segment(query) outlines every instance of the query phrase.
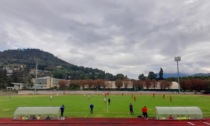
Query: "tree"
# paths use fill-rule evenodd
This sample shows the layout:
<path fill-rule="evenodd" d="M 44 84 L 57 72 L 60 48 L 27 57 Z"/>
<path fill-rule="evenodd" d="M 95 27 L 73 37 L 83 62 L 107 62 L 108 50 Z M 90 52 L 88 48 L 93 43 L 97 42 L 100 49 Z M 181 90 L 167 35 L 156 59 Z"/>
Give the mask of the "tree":
<path fill-rule="evenodd" d="M 102 84 L 104 89 L 106 86 L 104 83 L 104 80 L 100 79 L 95 80 L 93 81 L 95 89 L 100 89 L 102 86 Z"/>
<path fill-rule="evenodd" d="M 97 77 L 99 79 L 105 79 L 105 72 L 103 70 L 101 73 L 100 71 Z"/>
<path fill-rule="evenodd" d="M 86 85 L 86 84 L 85 80 L 78 80 L 79 83 L 83 90 L 84 90 L 84 89 Z"/>
<path fill-rule="evenodd" d="M 126 90 L 128 87 L 129 81 L 126 75 L 123 81 L 124 87 Z"/>
<path fill-rule="evenodd" d="M 157 86 L 156 80 L 152 79 L 154 80 L 151 80 L 152 87 L 155 89 Z"/>
<path fill-rule="evenodd" d="M 143 75 L 145 74 L 140 74 L 138 78 L 140 80 L 145 80 L 147 78 Z"/>
<path fill-rule="evenodd" d="M 108 73 L 105 74 L 105 79 L 108 80 L 114 81 L 115 79 L 115 78 L 112 74 Z"/>
<path fill-rule="evenodd" d="M 197 79 L 191 79 L 192 86 L 192 90 L 199 91 L 204 90 L 208 88 L 208 81 L 207 80 Z"/>
<path fill-rule="evenodd" d="M 159 82 L 161 90 L 164 90 L 170 87 L 171 86 L 171 82 L 164 80 L 160 80 Z"/>
<path fill-rule="evenodd" d="M 200 91 L 199 83 L 199 79 L 191 79 L 192 86 L 192 90 L 199 91 Z"/>
<path fill-rule="evenodd" d="M 141 90 L 143 87 L 143 81 L 139 80 L 133 80 L 133 84 L 136 89 Z"/>
<path fill-rule="evenodd" d="M 116 76 L 116 80 L 123 80 L 125 78 L 123 74 L 117 74 Z"/>
<path fill-rule="evenodd" d="M 23 81 L 24 85 L 25 83 L 25 88 L 30 87 L 34 86 L 33 85 L 33 82 L 31 81 L 32 79 L 33 78 L 29 75 L 22 77 Z"/>
<path fill-rule="evenodd" d="M 22 75 L 21 71 L 16 70 L 15 72 L 14 70 L 11 76 L 13 82 L 19 82 L 19 83 L 24 81 L 22 79 L 22 77 L 21 79 Z"/>
<path fill-rule="evenodd" d="M 207 89 L 205 90 L 210 90 L 210 79 L 208 80 Z"/>
<path fill-rule="evenodd" d="M 164 69 L 160 68 L 159 76 L 158 80 L 163 80 L 163 70 Z"/>
<path fill-rule="evenodd" d="M 117 90 L 119 90 L 123 85 L 123 81 L 121 80 L 116 80 L 115 83 L 116 88 L 117 86 Z"/>
<path fill-rule="evenodd" d="M 147 79 L 143 82 L 145 82 L 144 85 L 148 90 L 151 86 L 152 85 L 150 80 Z"/>
<path fill-rule="evenodd" d="M 7 76 L 7 71 L 5 70 L 0 69 L 0 88 L 6 88 L 7 84 L 8 77 Z"/>
<path fill-rule="evenodd" d="M 64 90 L 65 88 L 66 90 L 67 85 L 67 81 L 65 80 L 60 80 L 59 83 L 59 88 Z"/>
<path fill-rule="evenodd" d="M 204 90 L 208 88 L 208 80 L 204 80 L 200 79 L 200 90 Z"/>
<path fill-rule="evenodd" d="M 102 79 L 101 78 L 99 82 L 102 88 L 105 89 L 107 85 L 106 81 Z"/>
<path fill-rule="evenodd" d="M 189 80 L 185 80 L 181 81 L 180 85 L 182 90 L 184 91 L 188 90 L 192 90 L 192 85 L 191 80 L 187 79 Z"/>
<path fill-rule="evenodd" d="M 93 80 L 86 80 L 85 82 L 89 89 L 93 87 Z"/>
<path fill-rule="evenodd" d="M 157 76 L 154 72 L 150 71 L 148 75 L 147 79 L 152 80 L 157 78 Z"/>
<path fill-rule="evenodd" d="M 80 81 L 76 80 L 72 80 L 69 86 L 69 89 L 76 90 L 74 89 L 79 89 L 80 87 Z"/>

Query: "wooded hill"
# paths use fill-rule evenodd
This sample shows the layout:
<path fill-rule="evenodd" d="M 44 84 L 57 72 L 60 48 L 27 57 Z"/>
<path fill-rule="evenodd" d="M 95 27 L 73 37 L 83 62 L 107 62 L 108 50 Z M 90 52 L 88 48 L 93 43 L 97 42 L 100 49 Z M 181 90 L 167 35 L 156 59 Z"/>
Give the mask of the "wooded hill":
<path fill-rule="evenodd" d="M 62 60 L 47 52 L 41 51 L 43 50 L 35 49 L 19 49 L 17 50 L 8 50 L 1 52 L 0 53 L 0 64 L 24 64 L 28 66 L 26 67 L 33 68 L 34 68 L 37 61 L 39 64 L 39 68 L 46 69 L 46 67 L 55 66 L 61 66 L 68 67 L 73 65 Z"/>
<path fill-rule="evenodd" d="M 25 66 L 29 69 L 35 68 L 36 64 L 37 61 L 38 63 L 38 69 L 40 70 L 44 70 L 51 71 L 53 75 L 53 77 L 57 78 L 70 79 L 103 79 L 114 80 L 115 78 L 112 74 L 108 73 L 106 73 L 103 71 L 98 69 L 94 69 L 81 66 L 74 65 L 58 58 L 59 57 L 56 57 L 52 54 L 48 52 L 43 51 L 39 49 L 19 49 L 15 50 L 6 50 L 2 52 L 0 52 L 0 66 L 2 69 L 5 65 L 14 64 L 20 64 L 27 65 Z"/>

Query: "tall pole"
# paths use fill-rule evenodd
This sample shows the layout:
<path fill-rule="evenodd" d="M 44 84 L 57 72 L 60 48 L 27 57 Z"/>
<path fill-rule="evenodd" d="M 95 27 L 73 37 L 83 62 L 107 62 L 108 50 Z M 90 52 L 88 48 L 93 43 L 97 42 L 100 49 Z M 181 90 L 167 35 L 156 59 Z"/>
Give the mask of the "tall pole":
<path fill-rule="evenodd" d="M 178 80 L 179 88 L 179 94 L 180 92 L 180 86 L 179 73 L 179 69 L 178 60 L 177 62 L 177 70 L 178 78 L 177 76 Z"/>
<path fill-rule="evenodd" d="M 179 72 L 179 66 L 178 62 L 181 61 L 181 57 L 179 56 L 177 57 L 175 57 L 175 61 L 177 62 L 177 72 L 178 86 L 178 93 L 180 93 L 180 85 Z"/>
<path fill-rule="evenodd" d="M 34 86 L 35 90 L 35 94 L 36 94 L 36 90 L 37 78 L 37 72 L 38 66 L 38 62 L 36 62 L 36 66 L 35 75 L 35 82 Z"/>
<path fill-rule="evenodd" d="M 37 75 L 38 63 L 36 61 L 36 65 L 35 76 L 35 83 L 37 83 Z"/>

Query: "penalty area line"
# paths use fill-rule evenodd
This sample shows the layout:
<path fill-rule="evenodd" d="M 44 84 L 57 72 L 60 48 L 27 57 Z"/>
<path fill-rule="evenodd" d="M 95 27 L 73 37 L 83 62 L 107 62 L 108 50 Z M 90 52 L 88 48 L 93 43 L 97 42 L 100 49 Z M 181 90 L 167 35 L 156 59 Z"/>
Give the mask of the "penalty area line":
<path fill-rule="evenodd" d="M 196 125 L 190 122 L 186 122 L 191 125 Z"/>
<path fill-rule="evenodd" d="M 210 123 L 206 122 L 202 122 L 205 124 L 210 126 Z"/>

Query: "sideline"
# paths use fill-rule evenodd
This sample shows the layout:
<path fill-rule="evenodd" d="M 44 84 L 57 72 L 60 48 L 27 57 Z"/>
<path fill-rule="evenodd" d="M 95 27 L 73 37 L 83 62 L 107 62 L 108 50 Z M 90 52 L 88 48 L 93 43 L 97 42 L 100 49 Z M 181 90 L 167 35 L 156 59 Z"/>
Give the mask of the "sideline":
<path fill-rule="evenodd" d="M 191 125 L 196 125 L 190 122 L 186 122 Z"/>
<path fill-rule="evenodd" d="M 109 125 L 116 126 L 129 126 L 127 125 L 136 126 L 141 126 L 139 125 L 146 126 L 154 126 L 154 124 L 160 126 L 185 126 L 190 125 L 195 126 L 193 125 L 199 126 L 210 125 L 210 118 L 206 119 L 204 123 L 204 121 L 196 120 L 190 121 L 179 121 L 175 120 L 171 121 L 164 120 L 157 120 L 153 119 L 147 120 L 140 118 L 67 118 L 64 120 L 21 120 L 13 120 L 10 118 L 0 118 L 0 125 L 5 126 L 29 126 L 27 125 L 34 126 L 62 126 L 60 125 L 70 126 L 111 126 Z"/>
<path fill-rule="evenodd" d="M 210 123 L 206 122 L 202 122 L 205 124 L 210 126 Z"/>

